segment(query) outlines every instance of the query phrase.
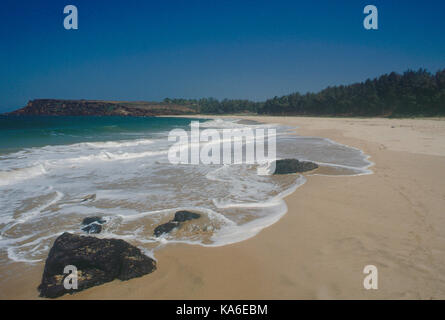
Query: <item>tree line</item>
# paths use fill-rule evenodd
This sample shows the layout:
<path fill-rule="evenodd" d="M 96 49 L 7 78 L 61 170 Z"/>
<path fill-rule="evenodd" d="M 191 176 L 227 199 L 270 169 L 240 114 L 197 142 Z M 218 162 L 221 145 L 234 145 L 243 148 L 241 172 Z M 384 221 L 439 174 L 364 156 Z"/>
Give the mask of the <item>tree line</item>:
<path fill-rule="evenodd" d="M 401 74 L 393 72 L 374 79 L 368 79 L 363 82 L 353 84 L 328 87 L 320 92 L 303 94 L 295 93 L 266 100 L 265 102 L 257 102 L 246 100 L 238 100 L 228 99 L 220 100 L 212 98 L 192 99 L 164 99 L 164 103 L 186 105 L 193 108 L 199 113 L 208 114 L 257 113 L 271 115 L 365 116 L 434 116 L 445 115 L 445 69 L 433 74 L 424 69 L 420 69 L 416 71 L 409 70 Z"/>

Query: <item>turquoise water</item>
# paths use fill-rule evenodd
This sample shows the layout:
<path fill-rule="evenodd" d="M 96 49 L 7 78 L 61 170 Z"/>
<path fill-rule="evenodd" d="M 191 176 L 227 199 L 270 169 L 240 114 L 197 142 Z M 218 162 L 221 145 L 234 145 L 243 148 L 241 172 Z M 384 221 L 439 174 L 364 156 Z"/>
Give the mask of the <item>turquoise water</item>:
<path fill-rule="evenodd" d="M 147 117 L 91 116 L 87 117 L 77 116 L 0 116 L 0 153 L 6 153 L 16 151 L 23 148 L 36 147 L 40 147 L 48 145 L 61 145 L 85 142 L 116 141 L 134 139 L 149 138 L 174 128 L 182 128 L 187 129 L 191 119 L 179 118 L 153 117 Z"/>

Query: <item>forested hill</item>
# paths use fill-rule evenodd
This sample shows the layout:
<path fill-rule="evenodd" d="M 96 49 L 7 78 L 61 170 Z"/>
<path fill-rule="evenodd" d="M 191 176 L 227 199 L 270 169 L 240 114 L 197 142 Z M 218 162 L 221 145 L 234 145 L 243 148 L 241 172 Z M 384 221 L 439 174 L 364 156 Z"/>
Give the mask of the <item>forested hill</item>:
<path fill-rule="evenodd" d="M 196 114 L 196 110 L 189 108 L 188 106 L 172 104 L 166 105 L 163 103 L 136 101 L 137 102 L 119 101 L 83 100 L 40 99 L 36 99 L 28 102 L 27 106 L 9 113 L 11 115 L 32 115 L 67 116 L 145 116 L 172 115 L 185 115 Z"/>
<path fill-rule="evenodd" d="M 226 99 L 221 101 L 211 98 L 206 98 L 197 100 L 177 99 L 165 99 L 164 103 L 190 106 L 205 114 L 228 114 L 249 112 L 253 113 L 277 115 L 313 115 L 336 116 L 434 116 L 445 115 L 445 69 L 433 74 L 421 69 L 417 71 L 408 71 L 401 75 L 394 72 L 383 75 L 378 78 L 355 84 L 329 87 L 317 93 L 308 93 L 304 94 L 296 93 L 280 97 L 275 97 L 264 102 L 254 102 L 246 100 L 230 100 Z"/>
<path fill-rule="evenodd" d="M 433 74 L 423 70 L 406 72 L 402 75 L 395 73 L 387 74 L 375 79 L 350 85 L 329 87 L 317 93 L 300 94 L 296 93 L 281 97 L 276 97 L 267 101 L 259 108 L 258 112 L 264 114 L 309 115 L 367 116 L 428 116 L 445 115 L 445 69 Z"/>

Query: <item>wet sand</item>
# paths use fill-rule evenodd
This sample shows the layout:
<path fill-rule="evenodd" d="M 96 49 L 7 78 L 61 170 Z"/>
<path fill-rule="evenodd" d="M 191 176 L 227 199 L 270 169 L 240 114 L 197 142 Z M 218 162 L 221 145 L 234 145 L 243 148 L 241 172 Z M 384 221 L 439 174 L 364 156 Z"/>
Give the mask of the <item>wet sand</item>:
<path fill-rule="evenodd" d="M 445 299 L 445 179 L 445 119 L 364 119 L 285 117 L 267 117 L 251 116 L 244 119 L 300 126 L 296 131 L 301 135 L 325 137 L 363 150 L 376 165 L 371 168 L 375 174 L 360 176 L 308 176 L 308 181 L 287 198 L 288 212 L 279 222 L 263 230 L 255 237 L 237 244 L 214 248 L 178 244 L 166 246 L 155 253 L 159 269 L 150 275 L 124 282 L 117 280 L 76 294 L 62 297 L 62 299 L 353 299 Z M 30 267 L 17 262 L 0 268 L 0 299 L 16 298 L 35 299 L 43 268 L 43 263 Z M 377 266 L 379 274 L 378 290 L 365 290 L 363 286 L 363 268 L 370 264 Z M 13 278 L 4 279 L 8 273 Z"/>

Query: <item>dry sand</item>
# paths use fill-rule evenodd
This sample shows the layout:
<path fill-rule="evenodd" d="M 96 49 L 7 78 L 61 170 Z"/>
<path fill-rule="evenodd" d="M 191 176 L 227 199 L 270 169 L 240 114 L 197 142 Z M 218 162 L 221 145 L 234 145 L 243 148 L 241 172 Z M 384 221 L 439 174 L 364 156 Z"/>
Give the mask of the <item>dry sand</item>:
<path fill-rule="evenodd" d="M 262 231 L 255 237 L 241 243 L 215 248 L 185 245 L 170 245 L 156 252 L 158 271 L 144 277 L 124 282 L 116 281 L 69 296 L 62 299 L 341 299 L 445 299 L 445 119 L 364 119 L 285 117 L 243 117 L 242 118 L 300 126 L 297 134 L 324 137 L 362 149 L 375 164 L 372 175 L 345 177 L 309 176 L 307 183 L 287 198 L 288 212 L 279 222 Z M 0 274 L 15 273 L 14 280 L 8 281 L 8 288 L 2 286 L 0 298 L 37 298 L 36 288 L 40 280 L 43 264 L 27 269 L 19 264 L 11 264 L 2 268 Z M 378 290 L 365 290 L 363 286 L 363 268 L 370 264 L 377 266 L 379 274 Z"/>

